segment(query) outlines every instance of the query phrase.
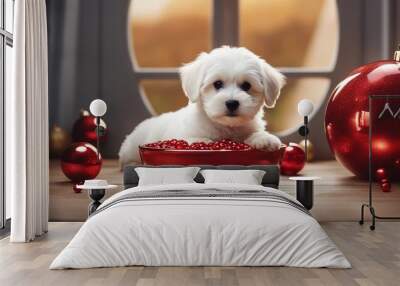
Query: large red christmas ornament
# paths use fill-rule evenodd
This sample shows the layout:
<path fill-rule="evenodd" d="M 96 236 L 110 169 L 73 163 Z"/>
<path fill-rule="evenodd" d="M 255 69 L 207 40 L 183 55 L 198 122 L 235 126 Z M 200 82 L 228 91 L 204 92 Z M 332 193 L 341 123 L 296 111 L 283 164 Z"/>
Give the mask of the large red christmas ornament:
<path fill-rule="evenodd" d="M 96 132 L 96 118 L 87 111 L 82 109 L 79 119 L 74 123 L 72 134 L 73 138 L 75 142 L 88 142 L 96 146 L 96 141 L 97 137 Z M 104 128 L 104 135 L 100 137 L 100 142 L 104 142 L 106 140 L 108 131 L 105 123 L 101 118 L 100 122 L 100 126 Z"/>
<path fill-rule="evenodd" d="M 332 93 L 327 106 L 325 118 L 325 130 L 330 147 L 338 161 L 345 167 L 360 178 L 367 179 L 369 174 L 369 125 L 371 121 L 372 133 L 373 174 L 377 180 L 385 179 L 400 179 L 400 138 L 399 134 L 400 126 L 400 99 L 392 96 L 400 94 L 400 70 L 399 53 L 396 53 L 396 59 L 374 62 L 357 68 L 350 73 L 348 77 L 338 84 Z M 371 115 L 369 109 L 369 95 L 385 95 L 384 97 L 374 98 L 371 107 Z M 380 118 L 380 115 L 388 102 L 392 113 L 388 109 Z M 386 184 L 382 189 L 387 190 L 391 186 Z"/>
<path fill-rule="evenodd" d="M 81 183 L 85 180 L 94 179 L 99 173 L 101 169 L 102 161 L 101 155 L 98 157 L 97 149 L 89 143 L 83 142 L 78 142 L 72 144 L 64 153 L 61 160 L 61 167 L 63 172 L 74 184 Z"/>
<path fill-rule="evenodd" d="M 301 146 L 297 144 L 293 143 L 289 143 L 289 145 L 285 147 L 285 151 L 284 151 L 282 159 L 280 163 L 280 168 L 281 174 L 291 176 L 295 175 L 303 169 L 305 164 L 305 153 Z"/>

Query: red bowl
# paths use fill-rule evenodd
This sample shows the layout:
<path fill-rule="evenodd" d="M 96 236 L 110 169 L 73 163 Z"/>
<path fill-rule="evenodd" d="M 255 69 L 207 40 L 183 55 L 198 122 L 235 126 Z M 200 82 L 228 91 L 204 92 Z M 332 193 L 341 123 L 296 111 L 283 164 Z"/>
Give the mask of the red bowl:
<path fill-rule="evenodd" d="M 254 149 L 250 150 L 170 150 L 139 146 L 142 163 L 146 165 L 268 165 L 279 164 L 285 150 L 285 146 L 282 146 L 279 150 L 273 151 L 266 151 Z"/>

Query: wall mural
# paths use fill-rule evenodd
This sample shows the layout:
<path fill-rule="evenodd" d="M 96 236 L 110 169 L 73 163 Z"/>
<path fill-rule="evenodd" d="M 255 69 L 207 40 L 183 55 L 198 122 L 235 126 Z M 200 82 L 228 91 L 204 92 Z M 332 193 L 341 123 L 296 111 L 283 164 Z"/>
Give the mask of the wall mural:
<path fill-rule="evenodd" d="M 214 1 L 191 1 L 190 6 L 181 0 L 123 1 L 114 5 L 105 2 L 53 1 L 49 0 L 50 76 L 50 124 L 56 130 L 62 129 L 72 135 L 75 122 L 79 120 L 94 98 L 103 98 L 109 106 L 109 111 L 103 119 L 110 131 L 107 139 L 103 144 L 103 153 L 106 158 L 117 158 L 123 138 L 139 123 L 150 116 L 177 110 L 187 104 L 187 99 L 181 87 L 178 70 L 180 66 L 193 60 L 201 52 L 208 52 L 219 46 L 214 42 L 219 40 L 214 35 L 218 25 L 226 25 L 213 20 Z M 316 111 L 312 116 L 320 117 L 318 110 L 325 100 L 330 83 L 330 68 L 334 64 L 338 50 L 338 13 L 335 0 L 314 0 L 309 3 L 314 8 L 300 13 L 294 13 L 303 4 L 297 0 L 272 5 L 269 1 L 261 4 L 251 0 L 239 1 L 238 29 L 226 32 L 236 36 L 237 41 L 233 46 L 245 46 L 274 66 L 281 68 L 287 77 L 287 82 L 275 107 L 264 114 L 268 124 L 268 130 L 287 142 L 300 142 L 302 138 L 296 133 L 303 120 L 296 111 L 298 101 L 308 97 L 315 103 Z M 309 128 L 319 130 L 312 133 L 316 160 L 330 156 L 325 142 L 319 142 L 322 135 L 320 128 L 312 127 L 316 124 L 312 120 Z M 259 21 L 267 16 L 270 20 L 270 25 L 260 25 Z M 319 71 L 317 76 L 309 76 L 309 69 Z M 290 32 L 294 24 L 297 28 L 296 33 Z M 327 28 L 331 30 L 329 38 L 325 32 Z M 181 25 L 189 22 L 194 24 Z"/>

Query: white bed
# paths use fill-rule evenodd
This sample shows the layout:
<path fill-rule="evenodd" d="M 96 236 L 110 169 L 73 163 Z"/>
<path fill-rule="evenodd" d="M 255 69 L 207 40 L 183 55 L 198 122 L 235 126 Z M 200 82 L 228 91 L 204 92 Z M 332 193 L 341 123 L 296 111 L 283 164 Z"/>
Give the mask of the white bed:
<path fill-rule="evenodd" d="M 294 198 L 281 191 L 264 186 L 229 184 L 201 184 L 194 183 L 159 186 L 145 186 L 130 188 L 117 194 L 105 201 L 94 215 L 87 220 L 73 239 L 51 264 L 50 269 L 108 267 L 135 265 L 156 266 L 276 266 L 350 268 L 350 263 L 327 235 L 316 220 L 304 210 Z M 165 192 L 175 194 L 171 196 L 156 196 Z M 199 196 L 190 196 L 194 192 L 203 194 Z"/>

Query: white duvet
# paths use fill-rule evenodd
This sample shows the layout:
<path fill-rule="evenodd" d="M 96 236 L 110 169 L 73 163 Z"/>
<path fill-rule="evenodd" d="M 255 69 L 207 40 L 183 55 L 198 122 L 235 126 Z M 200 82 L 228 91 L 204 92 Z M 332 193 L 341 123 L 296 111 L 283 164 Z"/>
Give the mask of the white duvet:
<path fill-rule="evenodd" d="M 113 204 L 116 200 L 133 192 L 180 190 L 190 190 L 207 191 L 204 189 L 227 190 L 261 190 L 271 194 L 282 196 L 296 202 L 294 198 L 278 190 L 261 186 L 229 184 L 180 184 L 174 185 L 137 187 L 126 190 L 111 197 L 100 206 L 103 210 L 88 219 L 68 245 L 51 264 L 50 269 L 108 267 L 135 265 L 156 266 L 275 266 L 348 268 L 351 265 L 313 217 L 288 204 L 255 198 L 237 198 L 233 197 L 219 198 L 208 197 L 158 198 L 124 201 Z"/>

